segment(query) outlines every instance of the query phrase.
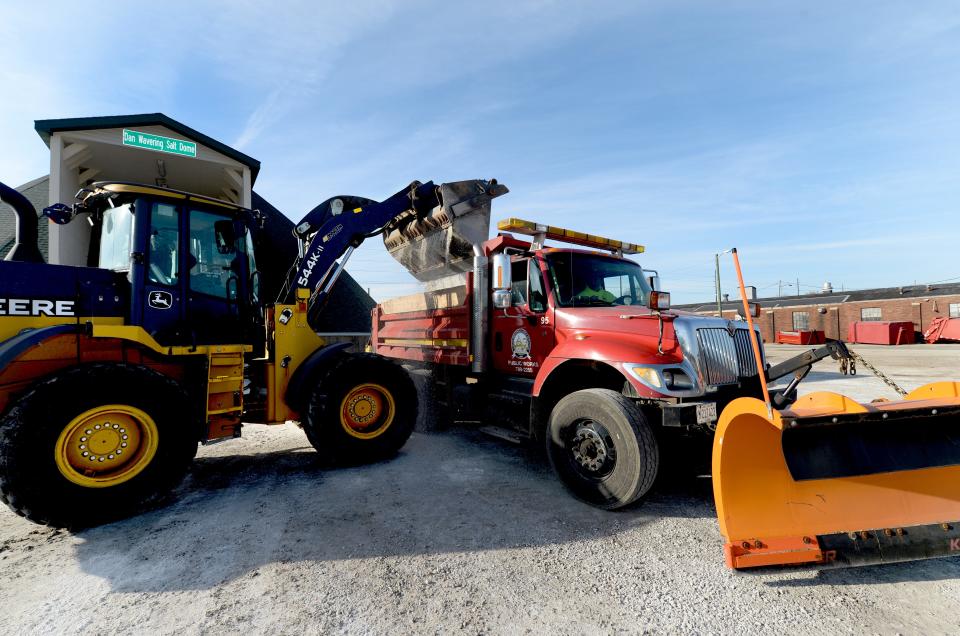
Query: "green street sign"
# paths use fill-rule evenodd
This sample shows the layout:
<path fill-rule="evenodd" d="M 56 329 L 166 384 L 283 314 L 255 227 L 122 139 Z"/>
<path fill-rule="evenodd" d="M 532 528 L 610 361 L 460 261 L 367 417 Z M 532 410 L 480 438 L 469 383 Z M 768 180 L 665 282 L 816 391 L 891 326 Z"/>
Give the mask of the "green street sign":
<path fill-rule="evenodd" d="M 190 157 L 197 157 L 197 144 L 193 142 L 124 129 L 122 133 L 122 141 L 123 145 Z"/>

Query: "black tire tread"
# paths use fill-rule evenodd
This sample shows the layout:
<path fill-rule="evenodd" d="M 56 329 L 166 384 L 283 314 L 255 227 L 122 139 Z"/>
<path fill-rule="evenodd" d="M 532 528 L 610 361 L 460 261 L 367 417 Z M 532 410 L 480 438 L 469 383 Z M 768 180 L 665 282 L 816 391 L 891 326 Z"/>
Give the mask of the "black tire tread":
<path fill-rule="evenodd" d="M 189 398 L 185 390 L 173 379 L 147 367 L 124 363 L 91 363 L 70 368 L 41 380 L 19 398 L 0 420 L 0 500 L 16 513 L 38 524 L 70 528 L 88 527 L 126 516 L 161 497 L 181 481 L 197 451 L 197 428 L 192 428 L 178 440 L 173 436 L 175 443 L 172 451 L 164 455 L 172 460 L 151 470 L 152 487 L 136 489 L 146 491 L 143 495 L 107 510 L 95 512 L 71 507 L 69 497 L 62 496 L 56 501 L 43 501 L 42 483 L 31 482 L 17 470 L 17 455 L 22 438 L 41 434 L 40 424 L 29 421 L 31 412 L 56 395 L 57 399 L 68 405 L 72 387 L 90 383 L 92 378 L 125 376 L 129 383 L 164 395 L 163 401 L 171 412 L 189 408 Z M 156 413 L 150 413 L 155 420 L 160 416 Z"/>
<path fill-rule="evenodd" d="M 378 461 L 395 455 L 406 442 L 415 427 L 418 408 L 416 387 L 406 370 L 395 361 L 372 353 L 352 353 L 345 356 L 327 371 L 313 388 L 302 424 L 307 438 L 324 460 L 333 464 L 356 464 Z M 336 406 L 351 388 L 363 382 L 376 382 L 392 393 L 397 410 L 391 429 L 382 436 L 367 440 L 359 440 L 342 433 Z"/>
<path fill-rule="evenodd" d="M 621 412 L 632 430 L 636 439 L 640 457 L 640 472 L 636 487 L 630 495 L 623 499 L 604 504 L 588 501 L 591 505 L 610 510 L 626 507 L 642 499 L 651 489 L 656 481 L 659 470 L 659 450 L 656 438 L 640 408 L 635 402 L 616 391 L 599 388 L 593 388 L 577 391 L 566 396 L 559 401 L 551 414 L 545 439 L 547 446 L 547 454 L 552 467 L 557 471 L 553 454 L 550 448 L 552 436 L 549 431 L 555 414 L 566 405 L 574 401 L 586 400 L 594 402 L 603 402 Z M 571 490 L 575 496 L 579 496 Z"/>

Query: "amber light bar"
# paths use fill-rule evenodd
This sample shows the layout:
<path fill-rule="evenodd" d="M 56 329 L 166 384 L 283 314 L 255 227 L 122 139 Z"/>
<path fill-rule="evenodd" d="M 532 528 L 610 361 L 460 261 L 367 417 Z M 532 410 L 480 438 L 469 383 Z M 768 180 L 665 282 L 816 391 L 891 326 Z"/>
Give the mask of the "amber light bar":
<path fill-rule="evenodd" d="M 497 222 L 498 230 L 509 231 L 532 236 L 543 236 L 544 238 L 578 245 L 628 254 L 636 254 L 644 252 L 644 246 L 562 228 L 516 218 L 510 218 Z"/>

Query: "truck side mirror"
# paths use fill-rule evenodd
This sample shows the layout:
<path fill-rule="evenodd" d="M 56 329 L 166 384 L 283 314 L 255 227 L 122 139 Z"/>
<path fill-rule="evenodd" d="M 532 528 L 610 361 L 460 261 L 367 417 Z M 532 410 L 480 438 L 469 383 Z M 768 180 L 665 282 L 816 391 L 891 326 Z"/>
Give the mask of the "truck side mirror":
<path fill-rule="evenodd" d="M 492 263 L 492 282 L 491 287 L 495 290 L 512 290 L 512 266 L 509 254 L 499 253 L 493 256 Z"/>
<path fill-rule="evenodd" d="M 648 284 L 652 290 L 657 291 L 661 291 L 661 284 L 660 279 L 658 275 L 652 275 L 647 277 Z"/>
<path fill-rule="evenodd" d="M 492 301 L 495 308 L 502 309 L 508 308 L 512 306 L 512 292 L 508 290 L 494 290 L 492 296 Z"/>

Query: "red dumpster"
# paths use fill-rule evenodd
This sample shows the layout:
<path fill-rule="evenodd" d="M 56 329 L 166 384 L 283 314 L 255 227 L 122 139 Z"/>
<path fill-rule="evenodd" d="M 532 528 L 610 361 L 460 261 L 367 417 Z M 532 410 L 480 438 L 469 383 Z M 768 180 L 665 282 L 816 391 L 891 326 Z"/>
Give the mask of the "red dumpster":
<path fill-rule="evenodd" d="M 775 341 L 779 344 L 810 345 L 811 344 L 823 344 L 825 341 L 825 335 L 824 331 L 814 330 L 800 330 L 798 331 L 777 331 Z"/>
<path fill-rule="evenodd" d="M 891 345 L 912 344 L 916 342 L 913 322 L 863 321 L 857 321 L 850 324 L 848 335 L 848 342 L 853 343 Z"/>
<path fill-rule="evenodd" d="M 927 343 L 946 342 L 960 342 L 960 318 L 951 319 L 943 317 L 938 317 L 933 319 L 928 329 L 924 333 L 924 338 Z"/>

